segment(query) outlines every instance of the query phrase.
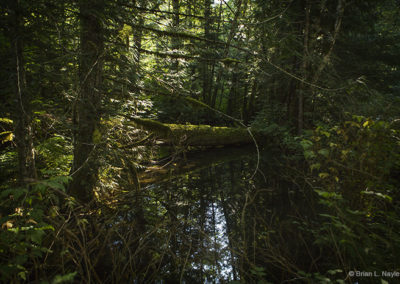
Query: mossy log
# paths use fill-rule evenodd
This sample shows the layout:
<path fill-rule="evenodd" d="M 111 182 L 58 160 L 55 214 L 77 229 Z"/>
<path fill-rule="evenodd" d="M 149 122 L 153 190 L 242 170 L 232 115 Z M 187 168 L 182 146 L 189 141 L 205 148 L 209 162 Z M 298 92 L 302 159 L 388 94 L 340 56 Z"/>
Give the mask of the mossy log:
<path fill-rule="evenodd" d="M 214 146 L 237 145 L 242 145 L 254 142 L 248 130 L 249 129 L 236 127 L 214 127 L 207 125 L 197 125 L 165 124 L 149 119 L 131 118 L 132 122 L 138 127 L 153 132 L 162 140 L 167 144 L 173 145 L 196 146 Z"/>

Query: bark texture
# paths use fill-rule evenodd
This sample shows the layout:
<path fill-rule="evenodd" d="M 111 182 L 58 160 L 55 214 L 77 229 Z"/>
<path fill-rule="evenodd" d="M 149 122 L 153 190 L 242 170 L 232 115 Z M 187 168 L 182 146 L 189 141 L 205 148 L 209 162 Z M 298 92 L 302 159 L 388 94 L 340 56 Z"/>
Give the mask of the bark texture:
<path fill-rule="evenodd" d="M 80 92 L 76 104 L 75 116 L 74 120 L 75 124 L 74 143 L 74 158 L 71 176 L 73 177 L 69 190 L 71 195 L 83 202 L 88 202 L 92 200 L 93 196 L 93 190 L 96 184 L 99 166 L 95 157 L 96 145 L 101 141 L 100 127 L 99 129 L 101 113 L 103 56 L 104 48 L 103 29 L 101 17 L 104 7 L 103 0 L 94 0 L 88 1 L 82 0 L 80 3 L 80 22 L 81 28 L 80 41 Z"/>
<path fill-rule="evenodd" d="M 18 180 L 20 185 L 25 185 L 33 181 L 37 178 L 35 163 L 35 154 L 33 144 L 32 115 L 31 102 L 31 95 L 27 87 L 26 74 L 23 50 L 24 28 L 23 11 L 19 0 L 15 0 L 8 4 L 10 9 L 9 26 L 11 49 L 12 80 L 14 97 L 14 106 L 12 112 L 14 127 L 15 142 L 17 147 L 18 157 Z"/>

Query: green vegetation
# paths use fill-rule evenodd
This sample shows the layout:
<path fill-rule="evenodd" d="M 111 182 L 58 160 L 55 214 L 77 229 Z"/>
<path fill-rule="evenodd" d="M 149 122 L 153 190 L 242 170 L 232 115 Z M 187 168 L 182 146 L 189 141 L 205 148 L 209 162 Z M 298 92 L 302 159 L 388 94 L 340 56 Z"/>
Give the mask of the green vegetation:
<path fill-rule="evenodd" d="M 254 142 L 248 129 L 244 128 L 222 127 L 212 127 L 208 125 L 192 125 L 188 124 L 184 125 L 174 124 L 163 124 L 157 121 L 146 119 L 133 118 L 134 123 L 139 127 L 141 127 L 149 131 L 156 133 L 159 138 L 164 138 L 164 142 L 172 145 L 203 146 L 220 146 L 248 144 Z"/>
<path fill-rule="evenodd" d="M 310 232 L 315 235 L 316 244 L 325 250 L 332 263 L 336 263 L 336 268 L 346 271 L 352 271 L 362 263 L 363 271 L 380 271 L 396 270 L 399 265 L 397 261 L 400 243 L 398 237 L 399 226 L 398 215 L 400 207 L 398 202 L 399 196 L 398 189 L 400 185 L 398 177 L 400 166 L 399 130 L 392 124 L 379 120 L 368 119 L 360 116 L 354 116 L 340 125 L 331 127 L 317 127 L 311 136 L 301 141 L 304 150 L 304 154 L 309 163 L 313 178 L 311 178 L 312 187 L 319 197 L 319 202 L 325 210 L 320 214 L 321 220 L 318 226 L 309 228 Z M 333 267 L 326 267 L 326 271 Z"/>
<path fill-rule="evenodd" d="M 0 283 L 156 283 L 281 283 L 285 282 L 324 283 L 391 283 L 391 279 L 380 272 L 400 272 L 400 119 L 400 5 L 396 0 L 342 0 L 324 1 L 302 0 L 151 1 L 109 0 L 13 0 L 0 3 L 0 98 Z M 378 272 L 377 278 L 358 274 L 354 272 Z"/>

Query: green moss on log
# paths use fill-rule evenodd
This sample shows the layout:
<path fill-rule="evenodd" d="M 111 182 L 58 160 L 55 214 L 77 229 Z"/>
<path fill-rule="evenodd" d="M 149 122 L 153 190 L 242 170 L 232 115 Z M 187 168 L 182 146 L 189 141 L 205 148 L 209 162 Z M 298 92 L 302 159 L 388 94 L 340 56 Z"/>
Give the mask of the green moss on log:
<path fill-rule="evenodd" d="M 170 124 L 164 124 L 153 120 L 136 118 L 132 119 L 134 123 L 144 129 L 155 133 L 167 143 L 175 145 L 200 146 L 217 146 L 232 145 L 247 144 L 253 141 L 246 128 L 230 127 L 214 127 L 207 125 L 192 125 Z"/>
<path fill-rule="evenodd" d="M 241 128 L 219 127 L 212 127 L 208 125 L 189 125 L 169 124 L 171 131 L 171 137 L 175 144 L 181 144 L 193 146 L 217 146 L 222 145 L 245 144 L 251 142 L 251 138 L 246 128 Z"/>
<path fill-rule="evenodd" d="M 136 127 L 153 132 L 160 135 L 164 137 L 168 136 L 170 134 L 171 130 L 167 125 L 157 121 L 149 119 L 135 118 L 131 118 L 131 123 Z"/>

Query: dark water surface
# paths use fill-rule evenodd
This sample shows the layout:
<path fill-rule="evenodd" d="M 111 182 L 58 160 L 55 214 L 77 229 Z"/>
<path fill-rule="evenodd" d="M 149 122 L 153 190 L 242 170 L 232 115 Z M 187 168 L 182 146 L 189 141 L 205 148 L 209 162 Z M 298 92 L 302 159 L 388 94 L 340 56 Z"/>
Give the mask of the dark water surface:
<path fill-rule="evenodd" d="M 320 252 L 313 249 L 312 242 L 307 233 L 301 230 L 301 222 L 312 219 L 315 213 L 312 198 L 305 193 L 303 181 L 296 179 L 296 168 L 286 167 L 277 155 L 262 151 L 257 159 L 254 146 L 241 148 L 216 149 L 190 154 L 175 163 L 174 167 L 167 166 L 157 169 L 141 177 L 142 184 L 140 191 L 130 195 L 135 206 L 127 208 L 119 217 L 133 226 L 125 230 L 132 230 L 133 240 L 130 247 L 135 260 L 128 265 L 138 276 L 136 283 L 233 283 L 240 280 L 244 283 L 281 283 L 288 280 L 294 281 L 299 270 L 307 271 L 317 269 L 318 259 L 322 257 Z M 114 243 L 117 248 L 125 249 L 126 237 Z"/>

